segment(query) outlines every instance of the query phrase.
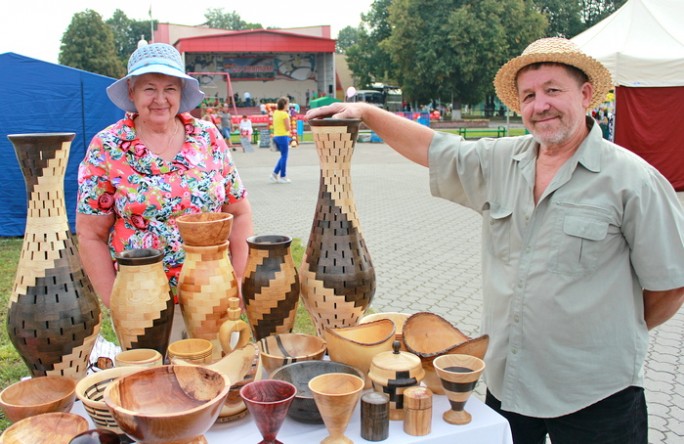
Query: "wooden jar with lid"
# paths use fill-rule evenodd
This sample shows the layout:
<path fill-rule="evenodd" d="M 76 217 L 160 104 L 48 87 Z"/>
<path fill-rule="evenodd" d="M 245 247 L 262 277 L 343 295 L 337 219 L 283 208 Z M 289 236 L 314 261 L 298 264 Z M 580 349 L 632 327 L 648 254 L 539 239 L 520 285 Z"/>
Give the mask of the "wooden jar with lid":
<path fill-rule="evenodd" d="M 425 374 L 421 364 L 420 358 L 411 353 L 399 351 L 401 345 L 398 340 L 393 342 L 393 352 L 383 352 L 376 355 L 373 359 L 370 366 L 369 374 L 374 390 L 379 392 L 388 394 L 390 403 L 390 420 L 401 420 L 405 417 L 403 408 L 404 404 L 403 393 L 406 388 L 419 385 Z"/>
<path fill-rule="evenodd" d="M 422 436 L 431 433 L 432 411 L 432 403 L 433 393 L 429 388 L 421 386 L 408 387 L 404 392 L 403 396 L 404 400 L 404 421 L 403 428 L 405 433 L 415 436 Z"/>

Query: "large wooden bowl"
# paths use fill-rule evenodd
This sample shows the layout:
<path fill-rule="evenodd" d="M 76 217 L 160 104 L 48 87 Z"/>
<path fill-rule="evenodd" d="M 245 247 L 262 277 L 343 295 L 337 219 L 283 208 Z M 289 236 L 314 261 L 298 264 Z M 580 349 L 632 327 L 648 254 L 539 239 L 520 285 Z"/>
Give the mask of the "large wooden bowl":
<path fill-rule="evenodd" d="M 124 367 L 117 367 L 104 370 L 88 375 L 79 381 L 76 385 L 76 395 L 83 404 L 84 409 L 98 428 L 102 428 L 110 430 L 118 434 L 123 434 L 116 421 L 103 400 L 106 388 L 114 381 L 120 377 L 128 375 L 142 370 L 145 367 L 128 366 Z"/>
<path fill-rule="evenodd" d="M 277 369 L 284 365 L 299 361 L 316 360 L 321 360 L 326 350 L 326 341 L 318 336 L 298 333 L 285 333 L 272 335 L 263 338 L 258 342 L 261 355 L 262 364 L 268 373 L 271 374 Z"/>
<path fill-rule="evenodd" d="M 76 414 L 61 412 L 51 412 L 28 417 L 17 422 L 7 428 L 0 438 L 0 443 L 5 444 L 66 444 L 76 435 L 88 430 L 88 421 L 84 418 Z"/>
<path fill-rule="evenodd" d="M 342 373 L 355 375 L 365 380 L 365 374 L 357 368 L 338 362 L 323 360 L 313 360 L 297 362 L 285 365 L 274 371 L 270 376 L 271 379 L 281 380 L 292 383 L 297 389 L 297 393 L 288 411 L 288 416 L 295 420 L 306 423 L 322 424 L 323 421 L 314 400 L 313 395 L 308 386 L 309 381 L 318 375 L 330 373 Z"/>
<path fill-rule="evenodd" d="M 324 336 L 327 343 L 328 353 L 332 361 L 341 362 L 359 369 L 365 374 L 366 384 L 365 388 L 371 388 L 371 381 L 368 377 L 368 373 L 373 357 L 379 353 L 392 350 L 392 346 L 395 336 L 395 324 L 387 318 L 350 327 L 336 328 L 325 328 Z"/>
<path fill-rule="evenodd" d="M 9 421 L 16 422 L 28 417 L 51 412 L 67 412 L 71 410 L 75 399 L 75 393 L 76 381 L 68 377 L 47 375 L 19 381 L 5 388 L 0 394 L 0 407 Z"/>
<path fill-rule="evenodd" d="M 406 349 L 420 358 L 425 372 L 423 383 L 435 393 L 444 395 L 444 389 L 435 372 L 433 361 L 436 357 L 448 354 L 464 354 L 483 359 L 488 347 L 489 339 L 488 334 L 475 338 L 470 338 L 447 320 L 437 314 L 426 312 L 421 312 L 410 316 L 404 326 L 403 336 Z"/>
<path fill-rule="evenodd" d="M 217 212 L 219 213 L 201 213 L 185 214 L 176 218 L 176 222 L 185 245 L 194 246 L 204 246 L 221 245 L 227 241 L 232 228 L 233 219 L 233 215 L 229 213 Z"/>
<path fill-rule="evenodd" d="M 146 369 L 120 378 L 109 385 L 104 394 L 104 400 L 122 430 L 130 437 L 139 443 L 150 444 L 185 443 L 206 442 L 203 435 L 217 419 L 229 390 L 231 382 L 219 372 L 200 366 L 183 366 L 170 365 Z"/>

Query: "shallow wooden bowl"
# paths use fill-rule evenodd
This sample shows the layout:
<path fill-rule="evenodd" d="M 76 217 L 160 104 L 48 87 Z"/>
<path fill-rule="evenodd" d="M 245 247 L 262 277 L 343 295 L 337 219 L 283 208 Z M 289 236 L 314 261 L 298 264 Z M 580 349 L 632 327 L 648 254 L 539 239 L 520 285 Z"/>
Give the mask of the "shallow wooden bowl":
<path fill-rule="evenodd" d="M 321 360 L 326 350 L 326 341 L 318 336 L 298 333 L 285 333 L 283 334 L 276 334 L 263 338 L 258 342 L 261 355 L 262 364 L 268 373 L 271 374 L 277 369 L 284 365 L 299 361 L 316 360 Z"/>
<path fill-rule="evenodd" d="M 104 370 L 88 375 L 79 381 L 76 385 L 76 395 L 83 404 L 84 409 L 98 428 L 102 428 L 110 430 L 118 434 L 123 434 L 103 399 L 106 388 L 114 381 L 120 377 L 134 373 L 143 369 L 144 367 L 127 366 L 125 367 L 117 367 Z"/>
<path fill-rule="evenodd" d="M 5 444 L 66 444 L 76 435 L 88 430 L 88 421 L 84 418 L 76 414 L 61 412 L 51 412 L 28 417 L 17 422 L 5 430 L 0 439 L 0 443 Z"/>
<path fill-rule="evenodd" d="M 194 246 L 205 246 L 220 245 L 227 242 L 232 228 L 233 218 L 232 214 L 223 212 L 213 213 L 203 213 L 185 214 L 176 218 L 176 222 L 185 245 Z"/>
<path fill-rule="evenodd" d="M 444 390 L 435 372 L 433 361 L 436 357 L 448 354 L 464 354 L 483 359 L 488 347 L 489 339 L 488 334 L 475 338 L 470 338 L 444 318 L 436 314 L 427 312 L 421 312 L 410 316 L 404 326 L 403 336 L 406 349 L 420 358 L 425 372 L 423 383 L 429 387 L 434 393 L 444 394 Z"/>
<path fill-rule="evenodd" d="M 359 369 L 366 375 L 366 388 L 370 388 L 371 384 L 368 373 L 373 357 L 379 353 L 392 350 L 392 345 L 395 335 L 395 325 L 390 319 L 381 319 L 379 320 L 353 326 L 333 329 L 327 327 L 324 332 L 324 337 L 327 343 L 328 353 L 332 361 L 341 362 Z"/>
<path fill-rule="evenodd" d="M 75 399 L 75 393 L 76 381 L 68 377 L 47 375 L 19 381 L 5 388 L 0 394 L 0 407 L 9 421 L 16 422 L 28 417 L 51 412 L 67 412 L 71 410 Z"/>
<path fill-rule="evenodd" d="M 288 416 L 295 420 L 306 423 L 322 424 L 323 421 L 314 400 L 313 395 L 308 386 L 309 381 L 318 375 L 330 373 L 342 373 L 355 375 L 365 380 L 363 372 L 354 367 L 338 362 L 323 360 L 314 360 L 297 362 L 285 365 L 276 370 L 270 376 L 271 379 L 281 380 L 292 383 L 297 389 L 297 393 L 288 411 Z"/>
<path fill-rule="evenodd" d="M 410 316 L 410 314 L 397 312 L 380 312 L 366 315 L 361 318 L 359 322 L 360 324 L 371 322 L 382 319 L 390 319 L 395 325 L 395 339 L 400 342 L 401 350 L 406 350 L 403 340 L 403 328 L 406 321 Z"/>
<path fill-rule="evenodd" d="M 201 442 L 203 435 L 217 419 L 229 390 L 230 386 L 228 379 L 219 372 L 200 366 L 185 366 L 170 365 L 150 368 L 121 377 L 108 386 L 104 394 L 104 400 L 122 430 L 130 437 L 139 443 L 152 444 L 163 444 L 173 442 Z"/>

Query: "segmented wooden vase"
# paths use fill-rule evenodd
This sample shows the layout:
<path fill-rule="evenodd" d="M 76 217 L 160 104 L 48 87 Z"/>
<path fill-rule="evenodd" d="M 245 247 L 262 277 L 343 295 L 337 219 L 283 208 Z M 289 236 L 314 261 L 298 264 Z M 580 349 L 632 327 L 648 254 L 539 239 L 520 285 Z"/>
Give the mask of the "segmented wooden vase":
<path fill-rule="evenodd" d="M 71 234 L 68 224 L 64 196 L 64 177 L 74 133 L 47 133 L 7 135 L 13 145 L 25 180 L 28 199 L 28 210 L 24 239 L 14 285 L 9 304 L 7 323 L 9 338 L 34 376 L 61 375 L 79 379 L 85 376 L 89 357 L 100 329 L 101 313 L 98 301 L 89 279 L 84 272 L 78 255 L 76 238 Z"/>
<path fill-rule="evenodd" d="M 136 249 L 125 251 L 115 257 L 118 264 L 118 272 L 113 286 L 111 298 L 111 315 L 115 332 L 122 350 L 149 348 L 157 350 L 162 356 L 166 355 L 174 314 L 174 302 L 167 278 L 162 265 L 163 253 L 155 249 Z"/>
<path fill-rule="evenodd" d="M 309 121 L 320 162 L 320 181 L 318 198 L 309 240 L 299 273 L 301 285 L 302 300 L 314 321 L 319 335 L 323 334 L 325 328 L 338 328 L 356 325 L 370 303 L 375 291 L 375 272 L 360 227 L 353 196 L 350 171 L 352 156 L 360 124 L 359 120 L 322 119 Z"/>
<path fill-rule="evenodd" d="M 247 241 L 249 247 L 248 260 L 242 288 L 242 295 L 245 308 L 255 339 L 259 340 L 273 334 L 290 333 L 293 327 L 299 299 L 300 289 L 299 277 L 290 252 L 291 237 L 279 235 L 250 236 Z"/>
<path fill-rule="evenodd" d="M 221 325 L 229 319 L 230 297 L 238 297 L 238 286 L 234 271 L 228 255 L 229 241 L 218 245 L 201 247 L 184 244 L 186 256 L 179 278 L 178 290 L 179 302 L 189 337 L 207 339 L 213 343 L 213 361 L 221 357 L 221 346 L 218 336 Z"/>

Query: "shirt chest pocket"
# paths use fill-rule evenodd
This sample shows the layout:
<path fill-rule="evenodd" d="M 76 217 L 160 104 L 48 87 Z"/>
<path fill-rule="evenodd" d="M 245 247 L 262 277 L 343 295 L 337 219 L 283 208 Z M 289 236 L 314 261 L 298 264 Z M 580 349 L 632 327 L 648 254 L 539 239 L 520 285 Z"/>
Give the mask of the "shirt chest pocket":
<path fill-rule="evenodd" d="M 562 221 L 554 236 L 553 249 L 549 264 L 550 271 L 569 275 L 575 275 L 593 272 L 598 264 L 600 256 L 605 248 L 605 241 L 608 235 L 610 225 L 607 221 L 583 215 L 582 216 L 566 215 Z"/>
<path fill-rule="evenodd" d="M 493 207 L 489 213 L 489 222 L 485 229 L 488 229 L 489 233 L 487 247 L 490 253 L 495 256 L 506 264 L 510 262 L 512 218 L 512 210 L 501 207 Z"/>

